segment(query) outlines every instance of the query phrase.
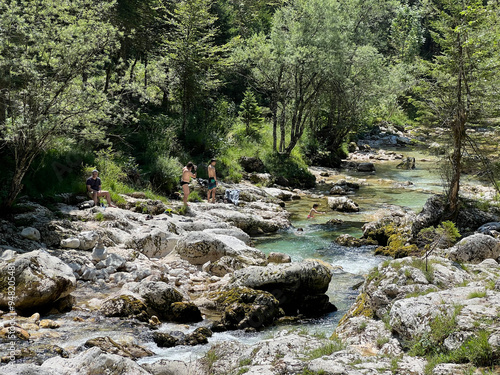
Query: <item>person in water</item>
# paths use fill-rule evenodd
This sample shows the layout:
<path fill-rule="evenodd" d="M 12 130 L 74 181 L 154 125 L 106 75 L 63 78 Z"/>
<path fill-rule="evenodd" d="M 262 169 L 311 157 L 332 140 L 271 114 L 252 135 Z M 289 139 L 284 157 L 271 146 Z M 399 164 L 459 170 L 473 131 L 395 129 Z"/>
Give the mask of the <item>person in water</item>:
<path fill-rule="evenodd" d="M 186 206 L 188 205 L 187 200 L 190 193 L 189 186 L 190 178 L 196 178 L 196 168 L 197 168 L 192 162 L 188 162 L 186 166 L 183 168 L 182 173 L 181 182 L 180 182 L 183 192 L 183 197 L 184 205 Z"/>
<path fill-rule="evenodd" d="M 212 159 L 209 164 L 208 167 L 208 181 L 209 179 L 208 186 L 207 200 L 210 204 L 210 197 L 212 194 L 212 203 L 215 203 L 215 198 L 217 183 L 215 166 L 216 164 L 216 160 Z"/>
<path fill-rule="evenodd" d="M 307 217 L 307 219 L 315 218 L 314 217 L 314 215 L 317 214 L 326 214 L 326 212 L 321 211 L 317 211 L 317 209 L 319 206 L 319 204 L 313 204 L 313 205 Z"/>

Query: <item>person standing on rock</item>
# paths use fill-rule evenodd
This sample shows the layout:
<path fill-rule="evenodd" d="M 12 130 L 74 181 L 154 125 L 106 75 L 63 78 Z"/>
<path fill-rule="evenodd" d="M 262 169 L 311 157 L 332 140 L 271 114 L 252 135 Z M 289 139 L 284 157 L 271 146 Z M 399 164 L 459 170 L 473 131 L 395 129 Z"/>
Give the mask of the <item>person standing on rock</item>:
<path fill-rule="evenodd" d="M 209 204 L 210 202 L 210 197 L 212 194 L 212 203 L 215 203 L 215 198 L 217 183 L 216 172 L 215 168 L 216 162 L 216 160 L 212 158 L 208 166 L 208 187 L 207 200 Z"/>
<path fill-rule="evenodd" d="M 98 176 L 99 172 L 95 168 L 92 172 L 92 176 L 87 179 L 86 183 L 87 189 L 89 195 L 93 200 L 96 207 L 98 204 L 99 197 L 105 197 L 107 201 L 109 207 L 117 207 L 112 204 L 109 191 L 101 191 L 101 180 Z"/>
<path fill-rule="evenodd" d="M 313 204 L 313 205 L 307 217 L 307 219 L 311 219 L 315 217 L 313 216 L 316 214 L 326 214 L 326 212 L 318 211 L 317 210 L 318 206 L 319 208 L 319 204 Z"/>
<path fill-rule="evenodd" d="M 186 166 L 184 167 L 182 171 L 182 175 L 180 183 L 183 191 L 183 197 L 184 205 L 186 206 L 188 205 L 187 200 L 190 193 L 189 186 L 190 178 L 196 178 L 196 171 L 197 167 L 192 162 L 188 162 Z"/>

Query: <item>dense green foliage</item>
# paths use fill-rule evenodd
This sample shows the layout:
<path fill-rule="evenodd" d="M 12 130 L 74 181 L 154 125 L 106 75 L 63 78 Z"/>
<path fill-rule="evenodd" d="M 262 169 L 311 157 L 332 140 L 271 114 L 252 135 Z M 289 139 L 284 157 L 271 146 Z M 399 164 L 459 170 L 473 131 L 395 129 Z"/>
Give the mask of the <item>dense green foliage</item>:
<path fill-rule="evenodd" d="M 308 163 L 336 166 L 345 154 L 347 142 L 381 121 L 420 126 L 439 124 L 452 130 L 450 197 L 459 186 L 461 152 L 467 121 L 478 121 L 497 115 L 496 91 L 498 56 L 498 2 L 431 0 L 346 1 L 334 0 L 93 0 L 0 0 L 0 157 L 0 181 L 9 188 L 0 191 L 0 202 L 10 207 L 20 192 L 38 196 L 81 191 L 87 170 L 101 167 L 105 186 L 115 194 L 141 188 L 166 195 L 177 189 L 181 165 L 190 160 L 205 167 L 210 158 L 217 157 L 219 179 L 238 182 L 244 172 L 238 162 L 241 156 L 260 157 L 268 172 L 293 186 L 313 186 L 314 180 L 307 170 Z"/>

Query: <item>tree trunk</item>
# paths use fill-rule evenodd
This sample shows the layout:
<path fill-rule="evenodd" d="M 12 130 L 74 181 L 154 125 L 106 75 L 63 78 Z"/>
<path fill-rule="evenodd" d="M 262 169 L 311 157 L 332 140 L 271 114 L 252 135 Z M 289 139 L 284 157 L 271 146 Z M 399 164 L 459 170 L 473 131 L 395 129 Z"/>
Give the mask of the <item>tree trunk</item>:
<path fill-rule="evenodd" d="M 456 123 L 452 125 L 453 139 L 454 150 L 451 157 L 452 175 L 448 192 L 448 210 L 450 218 L 454 218 L 458 214 L 459 202 L 459 195 L 461 172 L 462 145 L 465 134 L 465 117 L 464 113 L 459 113 L 456 120 Z"/>
<path fill-rule="evenodd" d="M 21 191 L 23 187 L 22 181 L 31 163 L 35 156 L 30 157 L 26 155 L 16 162 L 16 167 L 12 178 L 10 187 L 8 195 L 3 204 L 4 207 L 11 207 L 15 201 L 18 195 Z"/>
<path fill-rule="evenodd" d="M 278 151 L 277 148 L 277 106 L 275 102 L 273 102 L 271 108 L 272 112 L 273 130 L 273 149 L 276 153 Z"/>
<path fill-rule="evenodd" d="M 455 117 L 451 125 L 454 149 L 451 159 L 452 175 L 448 192 L 448 213 L 451 218 L 457 218 L 459 207 L 459 195 L 461 171 L 462 146 L 465 135 L 465 126 L 467 119 L 467 115 L 463 101 L 462 91 L 463 87 L 464 70 L 463 51 L 460 33 L 457 37 L 459 57 L 459 64 L 458 77 L 456 91 L 457 107 Z"/>

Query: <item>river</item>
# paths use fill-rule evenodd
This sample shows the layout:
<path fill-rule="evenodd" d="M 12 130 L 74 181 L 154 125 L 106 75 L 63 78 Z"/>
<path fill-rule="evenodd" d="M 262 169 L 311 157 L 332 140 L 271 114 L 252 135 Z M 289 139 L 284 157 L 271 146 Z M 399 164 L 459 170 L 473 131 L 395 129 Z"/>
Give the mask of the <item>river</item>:
<path fill-rule="evenodd" d="M 273 252 L 282 252 L 290 255 L 294 262 L 309 258 L 318 258 L 333 265 L 336 270 L 327 293 L 338 310 L 320 318 L 304 321 L 294 325 L 283 325 L 272 327 L 258 333 L 231 332 L 215 333 L 208 345 L 193 347 L 179 347 L 168 349 L 158 348 L 153 342 L 145 345 L 157 354 L 138 362 L 153 362 L 161 358 L 189 361 L 203 355 L 213 343 L 229 340 L 236 340 L 249 344 L 272 337 L 276 331 L 296 329 L 323 336 L 329 337 L 333 332 L 340 319 L 347 311 L 354 301 L 358 293 L 353 287 L 363 281 L 363 276 L 386 258 L 373 255 L 374 247 L 349 248 L 337 245 L 333 241 L 340 235 L 346 233 L 359 237 L 362 233 L 361 227 L 365 223 L 373 220 L 377 211 L 392 205 L 404 206 L 418 212 L 431 194 L 442 191 L 442 187 L 436 158 L 414 151 L 403 153 L 417 160 L 416 169 L 410 170 L 396 169 L 401 160 L 376 162 L 376 173 L 344 172 L 322 169 L 329 173 L 329 177 L 321 177 L 327 182 L 334 182 L 343 179 L 362 183 L 361 187 L 351 198 L 360 205 L 359 213 L 345 213 L 335 212 L 327 209 L 327 200 L 330 184 L 318 184 L 318 188 L 313 191 L 315 197 L 287 202 L 285 207 L 291 214 L 292 228 L 272 235 L 253 238 L 254 246 L 266 253 Z M 173 324 L 162 324 L 161 331 L 179 330 L 190 333 L 196 326 L 187 327 Z M 327 211 L 327 214 L 318 216 L 313 219 L 307 219 L 307 215 L 313 203 L 320 203 L 319 211 Z M 336 226 L 322 225 L 333 218 L 342 220 L 343 224 Z M 303 231 L 296 231 L 300 227 Z"/>

